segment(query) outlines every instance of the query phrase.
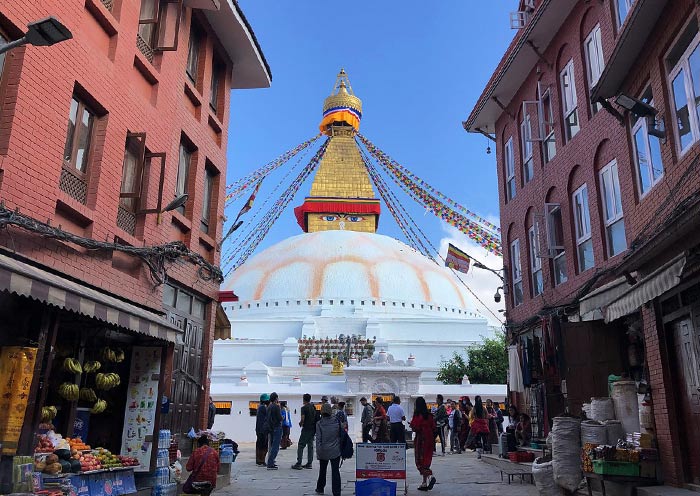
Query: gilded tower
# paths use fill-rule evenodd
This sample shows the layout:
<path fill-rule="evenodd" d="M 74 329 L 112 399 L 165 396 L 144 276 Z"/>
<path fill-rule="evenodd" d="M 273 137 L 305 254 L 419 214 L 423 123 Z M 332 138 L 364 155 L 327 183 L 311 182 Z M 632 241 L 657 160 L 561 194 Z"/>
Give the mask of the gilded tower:
<path fill-rule="evenodd" d="M 310 194 L 301 206 L 295 208 L 295 214 L 299 224 L 305 232 L 313 232 L 333 230 L 345 230 L 374 233 L 377 229 L 380 210 L 380 202 L 376 197 L 367 171 L 354 138 L 359 129 L 362 112 L 362 102 L 353 92 L 347 75 L 342 68 L 337 77 L 332 94 L 325 99 L 323 107 L 323 118 L 319 129 L 330 138 L 312 185 Z"/>

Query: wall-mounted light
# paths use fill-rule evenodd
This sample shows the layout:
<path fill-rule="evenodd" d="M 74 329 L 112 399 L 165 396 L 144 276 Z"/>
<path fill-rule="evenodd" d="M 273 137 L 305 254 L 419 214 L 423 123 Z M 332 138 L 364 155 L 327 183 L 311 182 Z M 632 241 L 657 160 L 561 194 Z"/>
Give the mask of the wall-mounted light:
<path fill-rule="evenodd" d="M 661 128 L 657 128 L 656 115 L 658 114 L 658 110 L 647 103 L 622 93 L 616 97 L 615 101 L 618 105 L 640 118 L 646 119 L 647 123 L 647 130 L 649 134 L 663 140 L 666 140 L 666 133 L 661 122 Z"/>
<path fill-rule="evenodd" d="M 22 45 L 49 46 L 68 40 L 72 38 L 72 34 L 69 29 L 54 17 L 50 17 L 28 24 L 28 30 L 22 38 L 16 40 L 0 46 L 0 54 Z"/>

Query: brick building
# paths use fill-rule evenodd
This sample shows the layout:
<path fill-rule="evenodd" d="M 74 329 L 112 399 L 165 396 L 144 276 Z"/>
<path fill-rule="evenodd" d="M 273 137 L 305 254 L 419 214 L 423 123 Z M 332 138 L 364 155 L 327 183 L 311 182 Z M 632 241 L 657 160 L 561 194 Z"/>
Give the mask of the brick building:
<path fill-rule="evenodd" d="M 40 407 L 57 401 L 64 436 L 69 435 L 77 402 L 55 398 L 55 359 L 73 355 L 80 360 L 99 359 L 102 345 L 126 351 L 126 359 L 116 372 L 127 375 L 132 346 L 155 346 L 163 350 L 159 389 L 164 406 L 155 409 L 157 428 L 169 428 L 176 434 L 206 426 L 209 370 L 215 329 L 224 314 L 217 302 L 220 280 L 218 244 L 222 237 L 228 128 L 231 89 L 270 87 L 271 72 L 251 28 L 235 0 L 82 0 L 31 2 L 0 0 L 0 45 L 21 37 L 29 22 L 53 15 L 69 28 L 74 38 L 51 47 L 24 46 L 0 55 L 0 221 L 0 314 L 0 347 L 29 346 L 38 349 L 25 425 L 18 442 L 18 451 L 26 453 L 33 444 L 33 432 L 40 415 Z M 115 392 L 109 422 L 124 425 L 124 406 Z M 185 203 L 166 211 L 170 201 L 186 199 Z M 121 439 L 121 427 L 104 438 Z M 82 384 L 92 379 L 83 373 Z"/>
<path fill-rule="evenodd" d="M 697 251 L 699 240 L 698 222 L 700 114 L 687 102 L 697 101 L 700 90 L 700 57 L 697 2 L 689 0 L 598 0 L 521 1 L 510 19 L 516 35 L 464 125 L 467 131 L 485 134 L 495 141 L 506 281 L 507 326 L 509 338 L 527 364 L 522 367 L 524 386 L 510 398 L 533 415 L 535 435 L 545 437 L 553 417 L 565 411 L 576 415 L 591 397 L 608 396 L 608 375 L 622 374 L 636 381 L 640 392 L 653 402 L 654 425 L 648 427 L 656 437 L 662 461 L 662 480 L 675 485 L 700 482 L 700 332 Z"/>

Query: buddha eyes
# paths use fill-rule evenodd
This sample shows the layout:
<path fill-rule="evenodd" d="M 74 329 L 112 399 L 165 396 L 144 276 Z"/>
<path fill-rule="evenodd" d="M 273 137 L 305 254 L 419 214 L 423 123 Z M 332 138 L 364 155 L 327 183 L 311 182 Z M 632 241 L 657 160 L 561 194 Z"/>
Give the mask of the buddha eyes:
<path fill-rule="evenodd" d="M 344 220 L 354 223 L 360 222 L 364 220 L 363 216 L 352 215 L 348 216 L 330 215 L 321 215 L 320 219 L 327 222 L 333 222 L 341 220 L 341 216 Z"/>
<path fill-rule="evenodd" d="M 324 216 L 320 216 L 321 220 L 328 222 L 334 222 L 334 221 L 338 220 L 338 217 L 334 215 L 326 215 Z"/>
<path fill-rule="evenodd" d="M 350 222 L 359 222 L 363 220 L 364 218 L 361 216 L 348 216 L 347 219 Z"/>

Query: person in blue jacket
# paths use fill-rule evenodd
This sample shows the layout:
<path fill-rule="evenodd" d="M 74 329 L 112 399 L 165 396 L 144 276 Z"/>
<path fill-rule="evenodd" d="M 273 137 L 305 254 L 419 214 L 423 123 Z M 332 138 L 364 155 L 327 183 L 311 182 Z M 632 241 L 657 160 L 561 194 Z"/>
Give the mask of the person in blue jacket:
<path fill-rule="evenodd" d="M 290 412 L 286 401 L 281 401 L 281 411 L 283 419 L 282 426 L 283 430 L 281 444 L 281 449 L 286 449 L 293 444 L 290 438 L 291 427 L 292 425 L 291 412 Z"/>

